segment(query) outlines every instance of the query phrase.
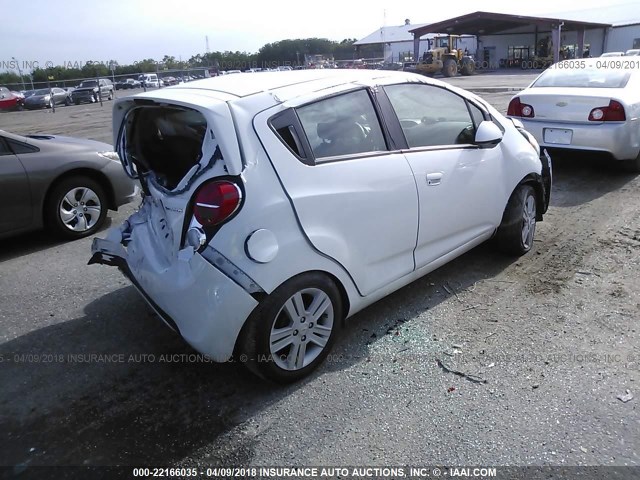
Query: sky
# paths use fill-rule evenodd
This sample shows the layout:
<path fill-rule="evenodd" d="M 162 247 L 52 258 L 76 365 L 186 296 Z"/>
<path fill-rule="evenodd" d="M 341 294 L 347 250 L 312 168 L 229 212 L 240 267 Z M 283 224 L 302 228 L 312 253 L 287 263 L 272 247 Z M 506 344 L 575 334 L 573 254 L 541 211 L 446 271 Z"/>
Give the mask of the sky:
<path fill-rule="evenodd" d="M 512 14 L 550 16 L 554 13 L 603 8 L 604 0 L 541 0 L 520 2 L 512 0 L 494 0 L 449 2 L 445 1 L 368 0 L 356 2 L 341 0 L 324 0 L 316 2 L 297 0 L 251 2 L 240 0 L 231 1 L 199 0 L 166 1 L 156 0 L 109 0 L 105 3 L 82 0 L 67 0 L 61 3 L 48 0 L 30 0 L 26 7 L 8 6 L 10 0 L 0 0 L 0 11 L 18 11 L 21 21 L 3 22 L 0 31 L 0 71 L 16 71 L 16 62 L 25 72 L 32 66 L 62 65 L 80 67 L 88 61 L 107 62 L 112 59 L 123 65 L 147 58 L 161 59 L 166 54 L 185 61 L 195 54 L 206 52 L 206 35 L 209 40 L 210 51 L 239 51 L 256 52 L 263 44 L 290 38 L 322 37 L 340 41 L 345 38 L 361 38 L 383 26 L 400 25 L 408 18 L 413 23 L 431 23 L 480 10 Z M 640 12 L 640 0 L 611 0 L 609 4 L 628 4 L 633 11 Z"/>

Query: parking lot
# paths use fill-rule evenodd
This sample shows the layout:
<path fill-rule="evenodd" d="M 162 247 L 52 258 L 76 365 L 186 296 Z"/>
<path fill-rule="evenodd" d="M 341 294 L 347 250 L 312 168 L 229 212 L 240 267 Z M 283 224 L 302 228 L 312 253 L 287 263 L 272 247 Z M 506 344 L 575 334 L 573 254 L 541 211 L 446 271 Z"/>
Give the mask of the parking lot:
<path fill-rule="evenodd" d="M 490 245 L 483 245 L 359 313 L 346 325 L 332 355 L 309 379 L 284 388 L 256 380 L 239 365 L 207 363 L 163 325 L 132 286 L 115 268 L 88 266 L 91 238 L 63 244 L 50 239 L 44 231 L 0 241 L 0 382 L 3 386 L 0 395 L 1 465 L 140 465 L 167 466 L 228 465 L 640 465 L 640 336 L 637 329 L 640 306 L 640 176 L 626 173 L 605 162 L 581 157 L 554 157 L 554 188 L 549 212 L 538 226 L 533 252 L 516 260 L 497 254 Z M 0 114 L 0 129 L 20 134 L 49 133 L 111 142 L 111 101 L 45 110 Z M 451 79 L 454 84 L 478 93 L 504 114 L 514 89 L 525 87 L 536 75 L 518 72 L 511 75 L 480 75 Z M 136 207 L 133 203 L 110 215 L 109 225 L 119 225 Z M 625 403 L 618 398 L 628 391 L 636 397 Z"/>

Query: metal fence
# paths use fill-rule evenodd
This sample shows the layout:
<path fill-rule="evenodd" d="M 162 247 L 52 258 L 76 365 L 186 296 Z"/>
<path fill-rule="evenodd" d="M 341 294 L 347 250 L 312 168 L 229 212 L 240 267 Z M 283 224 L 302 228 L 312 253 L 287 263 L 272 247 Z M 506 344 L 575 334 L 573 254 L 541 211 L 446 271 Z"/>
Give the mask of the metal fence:
<path fill-rule="evenodd" d="M 132 78 L 137 80 L 140 75 L 147 74 L 157 74 L 160 79 L 171 76 L 179 80 L 185 79 L 188 77 L 207 77 L 211 75 L 209 68 L 194 68 L 196 69 L 173 70 L 163 70 L 159 71 L 131 73 L 125 74 L 101 76 L 98 78 L 109 78 L 114 84 L 119 81 Z M 96 77 L 80 78 L 59 80 L 55 79 L 46 81 L 39 81 L 25 80 L 24 82 L 4 84 L 9 90 L 16 91 L 20 91 L 33 90 L 56 87 L 64 88 L 77 87 L 82 81 L 89 80 L 95 80 Z"/>

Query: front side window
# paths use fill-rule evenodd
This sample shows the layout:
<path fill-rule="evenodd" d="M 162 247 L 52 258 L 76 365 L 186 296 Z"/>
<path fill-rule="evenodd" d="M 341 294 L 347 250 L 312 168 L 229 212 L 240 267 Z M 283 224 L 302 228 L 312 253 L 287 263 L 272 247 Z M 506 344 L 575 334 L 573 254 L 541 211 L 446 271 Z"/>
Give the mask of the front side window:
<path fill-rule="evenodd" d="M 301 107 L 296 111 L 315 157 L 319 158 L 358 154 L 370 152 L 383 151 L 387 149 L 383 133 L 371 99 L 365 89 L 335 96 Z"/>
<path fill-rule="evenodd" d="M 408 144 L 410 148 L 445 145 L 468 144 L 473 142 L 475 135 L 474 123 L 469 113 L 465 99 L 443 88 L 421 84 L 400 84 L 383 87 L 386 92 L 400 122 Z"/>

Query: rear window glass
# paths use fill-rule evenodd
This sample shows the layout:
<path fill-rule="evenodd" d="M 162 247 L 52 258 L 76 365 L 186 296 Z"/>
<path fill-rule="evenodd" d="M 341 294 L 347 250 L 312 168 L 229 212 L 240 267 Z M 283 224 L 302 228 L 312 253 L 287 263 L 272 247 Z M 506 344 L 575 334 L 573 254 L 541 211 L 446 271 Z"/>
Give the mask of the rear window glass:
<path fill-rule="evenodd" d="M 624 88 L 627 84 L 631 75 L 631 71 L 627 70 L 603 69 L 592 68 L 580 69 L 549 68 L 535 82 L 531 87 L 558 87 L 581 88 Z"/>
<path fill-rule="evenodd" d="M 366 90 L 357 91 L 338 95 L 298 108 L 298 115 L 315 157 L 319 158 L 349 155 L 386 150 L 386 145 L 383 133 L 371 100 Z"/>

